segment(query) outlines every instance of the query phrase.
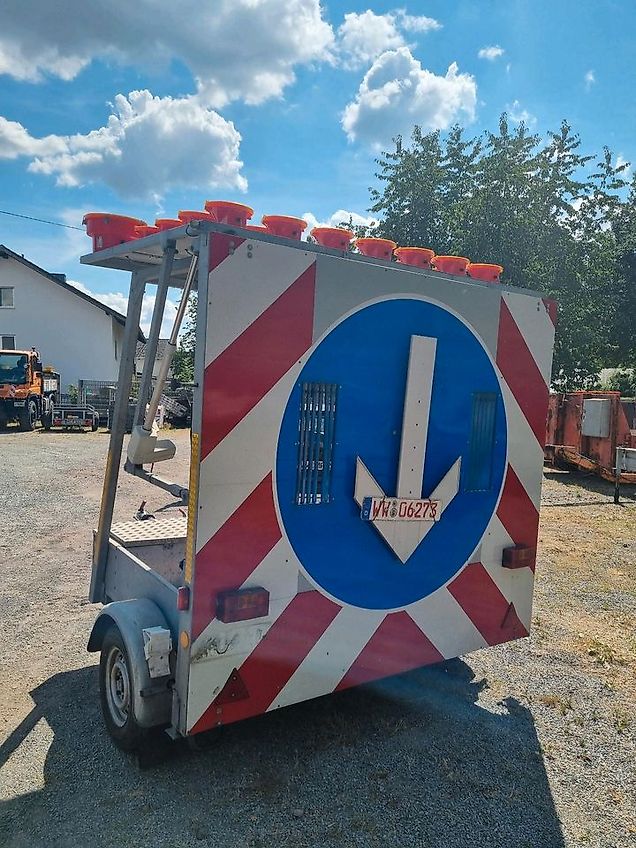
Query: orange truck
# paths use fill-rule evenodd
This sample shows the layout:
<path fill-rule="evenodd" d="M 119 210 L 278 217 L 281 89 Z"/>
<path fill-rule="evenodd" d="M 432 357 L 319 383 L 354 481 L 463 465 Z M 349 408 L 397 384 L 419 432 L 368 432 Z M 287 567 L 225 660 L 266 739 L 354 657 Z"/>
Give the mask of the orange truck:
<path fill-rule="evenodd" d="M 35 429 L 38 420 L 46 427 L 51 427 L 54 405 L 60 395 L 60 374 L 48 368 L 44 370 L 38 351 L 34 347 L 30 350 L 0 350 L 0 428 L 11 422 L 17 422 L 20 429 L 26 431 Z"/>

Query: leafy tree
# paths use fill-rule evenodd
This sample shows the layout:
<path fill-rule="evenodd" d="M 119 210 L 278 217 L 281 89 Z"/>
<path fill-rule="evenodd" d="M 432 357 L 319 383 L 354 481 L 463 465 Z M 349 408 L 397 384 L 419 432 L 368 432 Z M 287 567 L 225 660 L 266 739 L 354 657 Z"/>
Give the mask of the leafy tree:
<path fill-rule="evenodd" d="M 537 290 L 559 301 L 559 318 L 553 373 L 554 385 L 560 389 L 593 386 L 601 367 L 636 361 L 636 181 L 632 181 L 631 192 L 626 200 L 625 165 L 614 166 L 611 152 L 607 147 L 589 175 L 591 157 L 580 152 L 581 141 L 566 121 L 544 141 L 521 123 L 512 128 L 503 113 L 496 133 L 488 132 L 477 138 L 466 139 L 460 127 L 453 127 L 444 138 L 437 131 L 425 134 L 415 126 L 409 146 L 399 137 L 394 140 L 394 149 L 377 159 L 379 188 L 371 190 L 371 210 L 382 218 L 375 234 L 391 238 L 400 244 L 433 248 L 439 254 L 449 253 L 504 265 L 504 283 Z"/>
<path fill-rule="evenodd" d="M 629 369 L 618 369 L 611 375 L 607 381 L 606 388 L 610 390 L 620 392 L 623 397 L 636 397 L 636 371 Z"/>
<path fill-rule="evenodd" d="M 194 363 L 196 336 L 197 293 L 191 293 L 183 324 L 183 327 L 173 359 L 172 369 L 174 378 L 182 382 L 192 382 L 194 378 Z"/>

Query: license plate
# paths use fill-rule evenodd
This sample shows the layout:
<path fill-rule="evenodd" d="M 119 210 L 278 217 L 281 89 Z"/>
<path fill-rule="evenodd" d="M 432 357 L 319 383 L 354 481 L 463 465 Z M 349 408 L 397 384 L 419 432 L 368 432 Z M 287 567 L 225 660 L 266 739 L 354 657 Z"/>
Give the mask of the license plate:
<path fill-rule="evenodd" d="M 369 521 L 426 521 L 433 522 L 440 519 L 440 501 L 427 499 L 386 498 L 374 497 L 363 498 L 361 513 L 361 519 Z"/>

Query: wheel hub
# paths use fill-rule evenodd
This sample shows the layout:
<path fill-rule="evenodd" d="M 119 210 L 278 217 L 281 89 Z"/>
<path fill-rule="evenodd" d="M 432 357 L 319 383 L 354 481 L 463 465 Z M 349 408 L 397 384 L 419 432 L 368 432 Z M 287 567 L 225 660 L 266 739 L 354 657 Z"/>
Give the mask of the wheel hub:
<path fill-rule="evenodd" d="M 123 727 L 127 720 L 129 715 L 131 694 L 130 681 L 128 670 L 124 655 L 115 645 L 108 655 L 106 679 L 106 694 L 109 711 L 114 722 L 118 727 Z"/>

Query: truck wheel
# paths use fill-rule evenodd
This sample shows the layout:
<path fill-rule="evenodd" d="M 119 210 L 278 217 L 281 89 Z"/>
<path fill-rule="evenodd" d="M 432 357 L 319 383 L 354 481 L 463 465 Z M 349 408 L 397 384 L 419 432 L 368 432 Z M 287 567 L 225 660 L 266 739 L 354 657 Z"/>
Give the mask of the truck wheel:
<path fill-rule="evenodd" d="M 144 738 L 145 732 L 137 723 L 134 715 L 133 692 L 134 683 L 130 659 L 119 628 L 114 625 L 109 628 L 104 637 L 101 649 L 99 678 L 100 686 L 100 699 L 103 716 L 107 730 L 117 746 L 124 751 L 132 751 L 138 748 Z"/>
<path fill-rule="evenodd" d="M 28 400 L 19 417 L 19 429 L 22 431 L 31 431 L 35 430 L 36 423 L 38 416 L 37 406 L 34 400 Z"/>

